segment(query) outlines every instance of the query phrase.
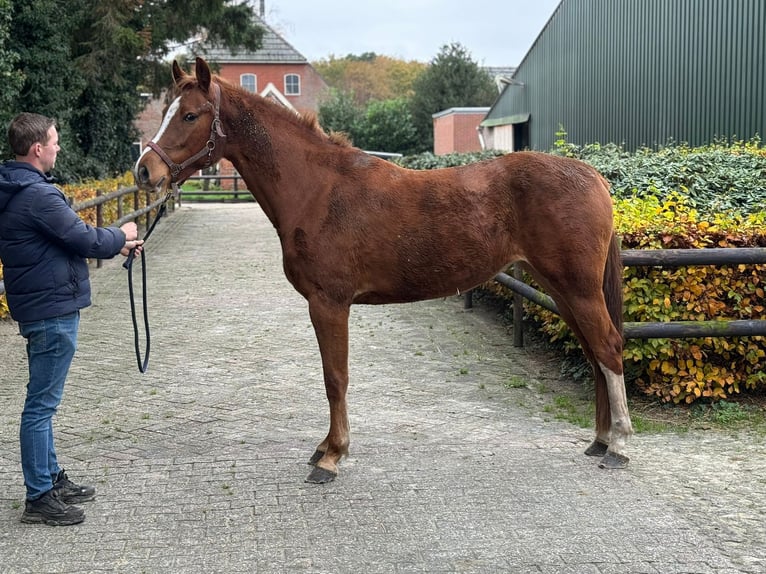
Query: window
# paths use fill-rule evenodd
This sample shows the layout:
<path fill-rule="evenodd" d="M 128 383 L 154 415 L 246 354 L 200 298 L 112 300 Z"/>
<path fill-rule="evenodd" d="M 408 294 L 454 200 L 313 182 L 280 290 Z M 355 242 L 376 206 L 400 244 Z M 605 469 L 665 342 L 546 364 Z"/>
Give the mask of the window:
<path fill-rule="evenodd" d="M 285 95 L 294 95 L 292 96 L 300 95 L 300 76 L 297 74 L 286 74 L 285 77 Z"/>
<path fill-rule="evenodd" d="M 240 79 L 240 84 L 242 88 L 249 92 L 253 92 L 253 93 L 257 91 L 257 79 L 255 74 L 241 74 Z"/>

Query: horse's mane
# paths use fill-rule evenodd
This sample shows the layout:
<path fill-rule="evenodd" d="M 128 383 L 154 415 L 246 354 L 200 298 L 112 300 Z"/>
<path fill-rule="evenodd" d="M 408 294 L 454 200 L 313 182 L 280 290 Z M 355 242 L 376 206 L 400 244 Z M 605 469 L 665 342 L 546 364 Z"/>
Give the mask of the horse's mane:
<path fill-rule="evenodd" d="M 334 144 L 344 147 L 351 147 L 352 143 L 346 133 L 331 131 L 327 134 L 320 125 L 316 113 L 311 111 L 295 113 L 273 100 L 248 92 L 239 86 L 235 85 L 218 75 L 213 75 L 212 79 L 224 89 L 228 89 L 241 97 L 248 98 L 257 97 L 273 110 L 292 122 L 302 126 Z M 192 76 L 185 76 L 176 83 L 176 92 L 179 93 L 188 87 L 197 85 L 196 77 Z"/>

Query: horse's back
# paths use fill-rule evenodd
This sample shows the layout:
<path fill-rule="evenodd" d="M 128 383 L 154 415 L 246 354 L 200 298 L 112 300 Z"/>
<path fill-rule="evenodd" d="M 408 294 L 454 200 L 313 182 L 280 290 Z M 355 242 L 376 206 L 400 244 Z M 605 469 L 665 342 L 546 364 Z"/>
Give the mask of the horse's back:
<path fill-rule="evenodd" d="M 596 169 L 581 160 L 540 152 L 524 151 L 507 154 L 494 160 L 502 165 L 513 191 L 518 194 L 527 193 L 532 194 L 536 197 L 555 201 L 559 198 L 567 199 L 571 197 L 581 201 L 589 201 L 602 202 L 609 198 L 609 185 Z"/>
<path fill-rule="evenodd" d="M 502 177 L 508 193 L 508 203 L 518 227 L 531 232 L 538 238 L 558 234 L 563 238 L 574 237 L 589 233 L 607 237 L 612 235 L 613 209 L 608 182 L 591 166 L 579 160 L 540 152 L 516 152 L 498 158 L 498 162 L 503 166 Z"/>

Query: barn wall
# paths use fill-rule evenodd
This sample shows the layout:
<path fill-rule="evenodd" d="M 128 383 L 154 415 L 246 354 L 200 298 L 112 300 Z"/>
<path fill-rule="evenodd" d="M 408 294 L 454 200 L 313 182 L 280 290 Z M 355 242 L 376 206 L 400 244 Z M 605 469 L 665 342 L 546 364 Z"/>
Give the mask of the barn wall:
<path fill-rule="evenodd" d="M 762 0 L 563 0 L 515 73 L 512 84 L 507 87 L 486 118 L 492 120 L 530 115 L 530 146 L 535 149 L 550 150 L 560 125 L 568 134 L 568 141 L 575 143 L 623 143 L 629 150 L 643 145 L 654 146 L 673 141 L 701 145 L 718 138 L 748 138 L 766 133 L 766 3 Z"/>

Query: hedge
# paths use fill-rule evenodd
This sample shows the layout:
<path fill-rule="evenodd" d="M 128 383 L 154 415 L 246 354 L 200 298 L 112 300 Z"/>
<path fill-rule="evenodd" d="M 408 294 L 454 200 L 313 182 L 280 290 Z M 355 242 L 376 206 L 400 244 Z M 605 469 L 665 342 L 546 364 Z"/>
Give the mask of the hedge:
<path fill-rule="evenodd" d="M 643 392 L 668 401 L 690 403 L 700 398 L 720 400 L 745 391 L 763 391 L 766 387 L 766 336 L 721 338 L 625 340 L 624 358 L 626 371 L 634 377 L 630 382 Z M 697 266 L 668 269 L 653 267 L 627 267 L 624 272 L 624 317 L 625 321 L 656 322 L 679 320 L 754 319 L 766 320 L 764 284 L 766 265 L 735 265 L 731 266 Z M 624 249 L 703 248 L 707 246 L 726 247 L 766 247 L 766 218 L 763 213 L 750 215 L 720 214 L 713 218 L 704 218 L 682 198 L 676 197 L 663 201 L 653 197 L 615 200 L 615 225 Z M 524 313 L 538 325 L 539 330 L 568 353 L 580 349 L 574 336 L 558 316 L 526 300 Z M 504 288 L 493 283 L 484 287 L 506 297 L 512 295 Z"/>

